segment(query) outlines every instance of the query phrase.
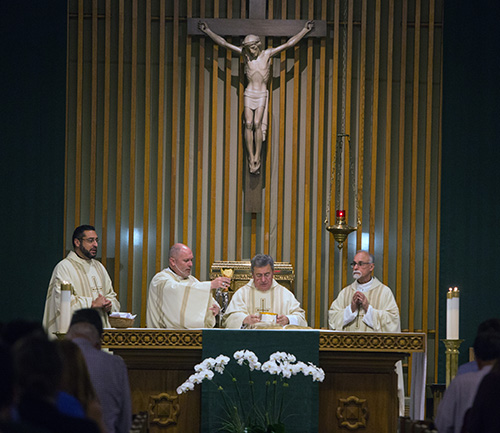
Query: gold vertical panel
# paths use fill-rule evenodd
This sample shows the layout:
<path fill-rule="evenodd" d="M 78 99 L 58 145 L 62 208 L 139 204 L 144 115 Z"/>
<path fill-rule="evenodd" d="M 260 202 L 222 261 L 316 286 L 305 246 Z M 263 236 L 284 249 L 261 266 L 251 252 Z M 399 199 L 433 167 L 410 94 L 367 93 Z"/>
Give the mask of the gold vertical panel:
<path fill-rule="evenodd" d="M 75 171 L 75 208 L 74 212 L 75 218 L 74 226 L 76 227 L 80 225 L 81 212 L 81 198 L 82 146 L 83 98 L 83 56 L 84 24 L 84 0 L 78 0 L 78 37 L 77 60 L 77 97 L 76 120 L 76 142 Z"/>
<path fill-rule="evenodd" d="M 377 179 L 377 165 L 378 143 L 378 116 L 380 64 L 380 21 L 381 7 L 380 0 L 377 0 L 375 6 L 374 52 L 373 79 L 372 115 L 371 160 L 370 198 L 370 216 L 369 225 L 370 253 L 375 254 L 375 222 Z"/>
<path fill-rule="evenodd" d="M 267 150 L 266 155 L 264 181 L 266 187 L 264 191 L 265 196 L 264 201 L 263 229 L 264 239 L 262 252 L 265 254 L 270 254 L 270 237 L 271 192 L 271 163 L 274 150 L 272 136 L 273 132 L 272 128 L 273 102 L 273 80 L 270 79 L 268 85 L 269 96 L 268 111 L 268 126 L 266 142 L 266 146 Z M 273 0 L 268 3 L 268 19 L 273 19 Z M 270 78 L 273 78 L 273 66 L 274 59 L 271 59 L 271 63 Z M 269 42 L 268 48 L 272 48 L 273 44 L 273 38 L 268 38 Z M 255 238 L 257 242 L 257 232 Z M 257 245 L 253 246 L 256 250 Z"/>
<path fill-rule="evenodd" d="M 175 234 L 176 232 L 176 210 L 178 183 L 178 157 L 177 122 L 177 108 L 173 98 L 177 96 L 178 86 L 175 81 L 177 76 L 177 57 L 173 57 L 173 61 L 174 65 L 172 75 L 172 118 L 170 167 L 170 201 L 169 205 L 170 209 L 170 215 L 169 246 L 177 242 Z M 175 47 L 178 42 L 178 29 L 176 30 L 178 24 L 174 18 L 174 37 L 172 41 L 174 46 L 173 53 L 177 53 Z M 177 0 L 174 4 L 174 14 L 178 9 Z M 179 190 L 179 195 L 182 195 L 182 190 Z M 187 145 L 186 152 L 189 150 L 189 145 Z M 188 86 L 186 93 L 191 89 Z M 177 39 L 175 36 L 175 31 L 177 31 Z M 188 76 L 190 71 L 186 71 Z M 183 185 L 189 185 L 189 182 Z"/>
<path fill-rule="evenodd" d="M 102 196 L 102 239 L 101 243 L 102 263 L 106 268 L 107 260 L 108 222 L 108 204 L 109 174 L 111 171 L 109 165 L 109 145 L 110 123 L 110 64 L 111 42 L 111 0 L 105 0 L 105 61 L 104 84 L 104 126 L 103 131 L 104 135 L 103 140 L 103 173 Z"/>
<path fill-rule="evenodd" d="M 190 133 L 191 129 L 191 70 L 192 64 L 191 60 L 192 56 L 192 37 L 188 35 L 186 41 L 186 58 L 185 93 L 184 106 L 185 104 L 184 123 L 184 177 L 183 184 L 187 189 L 190 182 L 190 178 L 194 175 L 190 171 L 190 162 L 191 148 L 190 143 L 191 137 Z M 182 220 L 182 242 L 186 244 L 188 243 L 189 228 L 189 218 L 186 217 L 189 215 L 189 200 L 185 197 L 183 201 L 183 215 L 185 216 Z M 173 210 L 171 210 L 170 235 L 170 244 L 174 243 L 174 230 L 175 222 L 171 219 L 176 216 L 174 215 L 175 205 Z M 192 0 L 188 0 L 187 5 L 187 16 L 188 18 L 192 17 Z M 175 194 L 175 192 L 175 188 L 171 191 Z M 174 194 L 171 200 L 175 198 Z"/>
<path fill-rule="evenodd" d="M 411 185 L 410 230 L 410 243 L 409 294 L 409 305 L 415 305 L 415 272 L 416 244 L 416 213 L 417 209 L 418 157 L 418 129 L 419 99 L 420 41 L 421 0 L 416 0 L 415 5 L 414 49 L 413 92 L 412 127 L 412 144 L 411 167 Z M 409 330 L 414 331 L 415 312 L 413 308 L 409 308 L 408 316 L 409 320 Z"/>
<path fill-rule="evenodd" d="M 305 115 L 306 120 L 304 144 L 305 148 L 304 175 L 304 200 L 303 207 L 304 211 L 303 234 L 303 241 L 304 245 L 303 256 L 303 304 L 305 311 L 309 310 L 310 289 L 309 284 L 311 260 L 310 250 L 311 238 L 310 240 L 311 231 L 311 165 L 312 143 L 312 127 L 311 123 L 312 115 L 313 91 L 313 42 L 311 38 L 307 39 L 307 65 L 306 90 L 306 102 L 307 100 Z M 313 19 L 314 3 L 309 2 L 308 19 Z"/>
<path fill-rule="evenodd" d="M 263 223 L 263 240 L 262 253 L 266 254 L 270 254 L 270 224 L 271 202 L 271 164 L 273 153 L 272 126 L 273 102 L 273 65 L 274 59 L 271 59 L 270 78 L 268 85 L 269 96 L 268 99 L 268 126 L 266 144 L 266 160 L 264 164 L 266 168 L 264 175 L 260 175 L 263 177 L 263 183 L 267 186 L 264 190 Z M 269 4 L 267 19 L 273 19 L 273 3 L 272 0 Z M 273 38 L 268 38 L 268 49 L 273 48 Z M 255 240 L 257 243 L 257 233 L 255 233 Z M 254 247 L 255 251 L 257 247 L 255 243 Z"/>
<path fill-rule="evenodd" d="M 159 61 L 158 68 L 158 119 L 157 148 L 157 188 L 156 211 L 156 230 L 155 271 L 156 273 L 160 271 L 162 266 L 161 262 L 163 246 L 163 235 L 164 183 L 165 127 L 164 117 L 165 113 L 165 2 L 161 0 L 160 7 L 158 54 Z M 172 143 L 177 143 L 177 133 L 178 127 L 177 123 L 178 87 L 177 76 L 178 60 L 178 0 L 174 1 L 173 44 L 173 60 L 172 89 Z"/>
<path fill-rule="evenodd" d="M 421 16 L 421 0 L 416 0 L 415 5 L 414 46 L 414 65 L 413 88 L 412 132 L 411 182 L 410 233 L 410 266 L 409 273 L 410 277 L 408 299 L 411 306 L 417 305 L 415 287 L 416 265 L 415 263 L 417 255 L 416 247 L 417 207 L 418 164 L 419 134 L 418 126 L 420 106 L 419 105 L 420 72 L 420 38 L 421 30 L 420 26 Z M 408 319 L 410 332 L 415 329 L 415 308 L 410 307 Z M 410 357 L 408 371 L 408 380 L 411 385 L 412 368 L 411 370 L 412 359 Z"/>
<path fill-rule="evenodd" d="M 198 101 L 198 113 L 197 117 L 198 123 L 196 143 L 197 143 L 197 171 L 195 176 L 196 182 L 196 207 L 194 213 L 196 216 L 196 247 L 194 255 L 195 257 L 195 269 L 199 271 L 200 267 L 201 248 L 202 238 L 202 224 L 203 202 L 203 138 L 204 127 L 205 81 L 204 75 L 205 69 L 205 38 L 199 38 L 199 60 L 198 77 L 199 83 L 197 99 Z M 200 17 L 205 18 L 205 0 L 200 0 Z"/>
<path fill-rule="evenodd" d="M 211 154 L 210 174 L 211 176 L 209 191 L 212 191 L 209 195 L 210 199 L 209 240 L 209 263 L 213 263 L 215 254 L 216 215 L 217 191 L 217 175 L 218 169 L 217 164 L 218 118 L 217 120 L 218 100 L 218 60 L 219 46 L 213 42 L 211 79 L 212 77 L 211 112 L 211 136 L 209 142 L 209 146 Z M 219 0 L 214 0 L 214 18 L 218 18 L 219 14 Z"/>
<path fill-rule="evenodd" d="M 292 131 L 292 176 L 291 199 L 290 246 L 290 260 L 292 265 L 296 266 L 297 258 L 296 260 L 297 250 L 296 244 L 297 224 L 297 214 L 300 201 L 297 199 L 298 167 L 298 147 L 299 121 L 293 122 Z M 294 59 L 293 78 L 294 82 L 293 111 L 294 118 L 298 118 L 299 114 L 300 90 L 299 86 L 300 76 L 300 47 L 297 43 L 294 48 Z M 300 2 L 295 2 L 295 19 L 300 19 Z"/>
<path fill-rule="evenodd" d="M 230 175 L 232 150 L 231 141 L 231 80 L 232 66 L 231 68 L 232 52 L 230 49 L 226 49 L 225 66 L 225 80 L 224 121 L 225 123 L 223 144 L 224 148 L 224 165 L 223 208 L 223 221 L 222 256 L 222 260 L 228 260 L 229 220 L 230 200 Z M 227 18 L 232 19 L 232 0 L 227 0 Z M 227 42 L 232 43 L 232 39 L 230 37 Z"/>
<path fill-rule="evenodd" d="M 344 133 L 350 137 L 351 133 L 351 115 L 352 103 L 351 99 L 352 79 L 353 69 L 352 65 L 353 59 L 353 43 L 354 11 L 354 0 L 348 0 L 348 7 L 347 37 L 346 70 L 346 90 L 345 113 L 345 129 Z M 347 216 L 349 213 L 349 175 L 350 169 L 349 164 L 350 150 L 348 145 L 344 149 L 345 160 L 344 163 L 344 188 L 343 192 L 344 196 L 343 208 L 345 209 Z M 347 248 L 343 248 L 342 253 L 343 259 L 343 263 L 347 263 Z M 347 281 L 347 267 L 343 266 L 343 276 L 342 281 Z"/>
<path fill-rule="evenodd" d="M 151 144 L 151 43 L 151 0 L 146 0 L 145 44 L 145 120 L 144 143 L 144 163 L 143 196 L 143 228 L 142 251 L 141 300 L 141 326 L 146 326 L 146 305 L 148 277 L 149 233 L 149 218 L 150 196 L 150 176 L 151 166 L 150 162 Z"/>
<path fill-rule="evenodd" d="M 338 93 L 339 83 L 339 45 L 340 23 L 340 1 L 334 2 L 334 12 L 332 58 L 332 80 L 331 84 L 332 90 L 331 137 L 330 141 L 331 145 L 330 170 L 334 170 L 336 157 L 336 146 L 338 129 L 337 127 L 338 105 L 339 91 Z M 328 235 L 329 244 L 328 285 L 328 307 L 333 302 L 335 293 L 334 287 L 335 267 L 335 259 L 336 249 L 335 242 L 332 236 Z M 327 220 L 332 225 L 335 221 L 335 183 L 329 183 L 330 193 L 330 214 L 326 215 Z"/>
<path fill-rule="evenodd" d="M 384 200 L 384 215 L 390 216 L 390 205 L 392 197 L 390 193 L 391 175 L 392 114 L 392 88 L 393 66 L 394 22 L 394 0 L 389 0 L 388 23 L 387 37 L 388 42 L 387 53 L 388 51 L 387 62 L 387 77 L 386 106 L 386 125 L 385 132 L 386 136 L 385 151 L 385 169 Z M 385 217 L 383 224 L 383 281 L 388 281 L 389 271 L 389 247 L 390 217 Z"/>
<path fill-rule="evenodd" d="M 322 222 L 323 218 L 323 184 L 324 180 L 323 159 L 320 155 L 324 155 L 325 129 L 324 121 L 326 117 L 325 109 L 326 83 L 326 39 L 321 37 L 320 46 L 320 60 L 319 83 L 319 107 L 318 130 L 318 148 L 317 183 L 317 194 L 316 203 L 317 207 L 316 222 L 316 245 L 315 260 L 316 264 L 315 269 L 315 283 L 314 287 L 315 293 L 315 327 L 320 328 L 321 312 L 323 308 L 321 303 L 322 295 L 321 285 L 322 275 L 322 252 L 323 226 Z M 326 20 L 327 5 L 326 0 L 322 0 L 321 7 L 321 19 Z"/>
<path fill-rule="evenodd" d="M 92 67 L 91 114 L 91 141 L 90 164 L 90 207 L 89 205 L 90 213 L 89 221 L 91 225 L 95 225 L 96 183 L 96 163 L 97 141 L 97 72 L 98 62 L 97 58 L 98 42 L 98 0 L 92 0 Z"/>
<path fill-rule="evenodd" d="M 437 167 L 438 175 L 436 214 L 436 244 L 438 247 L 436 250 L 436 261 L 435 268 L 436 272 L 435 283 L 435 293 L 434 297 L 435 307 L 434 324 L 435 322 L 434 347 L 434 378 L 438 378 L 438 367 L 439 345 L 440 342 L 439 337 L 439 287 L 440 265 L 440 239 L 441 215 L 440 211 L 441 207 L 441 199 L 442 147 L 442 109 L 439 112 L 438 135 L 438 156 Z M 443 63 L 441 60 L 440 64 L 439 97 L 439 107 L 442 107 L 443 97 Z M 443 46 L 441 43 L 440 52 L 440 58 L 443 59 Z"/>
<path fill-rule="evenodd" d="M 399 96 L 399 137 L 398 141 L 399 145 L 398 154 L 398 182 L 397 201 L 398 205 L 397 214 L 397 235 L 396 258 L 397 262 L 396 269 L 396 303 L 401 307 L 402 296 L 403 246 L 404 201 L 405 155 L 405 117 L 406 85 L 406 68 L 407 46 L 407 6 L 408 8 L 407 0 L 402 0 L 401 37 L 400 85 Z"/>
<path fill-rule="evenodd" d="M 130 147 L 129 180 L 129 215 L 128 238 L 128 257 L 127 268 L 128 272 L 127 279 L 127 311 L 132 311 L 133 299 L 134 253 L 135 211 L 136 166 L 136 139 L 137 105 L 137 67 L 138 49 L 137 45 L 138 29 L 138 0 L 132 0 L 132 44 L 131 81 L 130 122 Z"/>
<path fill-rule="evenodd" d="M 257 218 L 257 214 L 252 212 L 251 217 L 251 235 L 250 239 L 251 251 L 251 258 L 252 256 L 253 258 L 256 253 L 256 236 Z"/>
<path fill-rule="evenodd" d="M 422 301 L 423 305 L 422 312 L 422 331 L 427 333 L 428 329 L 429 264 L 430 230 L 431 187 L 431 171 L 432 163 L 431 159 L 432 147 L 432 99 L 433 95 L 432 88 L 434 83 L 433 79 L 434 57 L 434 0 L 429 0 L 429 17 L 428 38 L 427 83 L 426 131 L 425 150 L 425 185 L 424 208 L 424 237 L 423 260 L 423 274 Z"/>
<path fill-rule="evenodd" d="M 268 126 L 266 142 L 266 160 L 264 164 L 266 168 L 265 173 L 261 174 L 263 182 L 266 186 L 264 190 L 263 222 L 263 233 L 264 237 L 262 249 L 262 253 L 266 254 L 270 254 L 270 225 L 271 203 L 271 163 L 273 154 L 272 131 L 273 95 L 273 82 L 270 78 L 268 86 L 269 95 L 268 100 Z M 268 49 L 272 48 L 272 42 L 270 42 L 268 48 Z M 253 245 L 254 250 L 257 250 L 257 244 Z M 255 234 L 255 242 L 257 242 L 257 231 Z M 271 65 L 271 79 L 273 69 Z M 273 59 L 271 59 L 271 64 L 272 66 Z"/>
<path fill-rule="evenodd" d="M 284 181 L 285 159 L 285 142 L 286 130 L 285 126 L 286 118 L 286 62 L 287 54 L 285 49 L 280 54 L 280 98 L 279 119 L 278 172 L 277 210 L 277 228 L 276 255 L 275 259 L 282 262 L 283 252 L 283 221 L 284 199 Z M 287 4 L 286 0 L 281 0 L 281 11 L 282 9 L 281 19 L 286 19 L 287 11 Z M 286 38 L 282 38 L 281 44 L 286 42 Z"/>
<path fill-rule="evenodd" d="M 364 157 L 365 135 L 365 118 L 366 104 L 365 100 L 366 96 L 366 61 L 367 39 L 367 0 L 362 0 L 362 6 L 360 56 L 360 88 L 359 92 L 360 120 L 359 134 L 358 155 L 358 183 L 356 192 L 358 200 L 358 213 L 356 216 L 356 221 L 362 222 L 363 206 L 363 195 L 358 193 L 358 191 L 363 191 L 364 179 Z M 356 233 L 356 249 L 360 249 L 362 242 L 362 227 L 359 227 Z"/>
<path fill-rule="evenodd" d="M 235 241 L 236 249 L 236 260 L 241 260 L 242 256 L 243 218 L 244 220 L 243 203 L 243 195 L 242 186 L 244 183 L 244 175 L 245 166 L 244 162 L 243 137 L 241 122 L 241 113 L 243 113 L 244 72 L 243 61 L 242 57 L 240 55 L 239 62 L 239 71 L 238 94 L 238 123 L 239 127 L 237 129 L 238 132 L 237 137 L 237 172 L 242 174 L 238 176 L 237 185 L 236 214 L 236 237 Z M 240 18 L 246 18 L 246 2 L 242 2 L 241 5 Z"/>
<path fill-rule="evenodd" d="M 120 264 L 121 254 L 120 250 L 121 244 L 121 228 L 122 190 L 122 170 L 123 130 L 124 113 L 123 112 L 123 93 L 124 71 L 124 0 L 119 0 L 118 23 L 118 54 L 117 77 L 117 129 L 116 134 L 117 138 L 116 149 L 116 192 L 115 215 L 115 257 L 114 280 L 114 289 L 119 295 L 120 291 Z"/>

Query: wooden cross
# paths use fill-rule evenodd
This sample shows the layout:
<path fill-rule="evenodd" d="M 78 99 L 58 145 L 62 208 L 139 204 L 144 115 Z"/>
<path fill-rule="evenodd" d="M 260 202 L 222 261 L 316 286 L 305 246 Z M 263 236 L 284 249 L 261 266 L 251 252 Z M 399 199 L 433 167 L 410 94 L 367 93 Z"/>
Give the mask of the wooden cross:
<path fill-rule="evenodd" d="M 207 23 L 211 30 L 215 33 L 222 36 L 245 36 L 249 34 L 253 34 L 262 37 L 268 36 L 279 37 L 291 37 L 298 33 L 304 26 L 307 20 L 283 20 L 265 19 L 267 0 L 249 0 L 249 19 L 212 19 L 188 18 L 188 34 L 206 36 L 198 27 L 199 20 L 202 20 Z M 258 174 L 250 174 L 248 167 L 247 167 L 245 179 L 245 211 L 249 213 L 259 213 L 262 209 L 262 192 L 263 176 L 262 171 Z M 318 21 L 314 20 L 314 29 L 308 33 L 305 37 L 322 37 L 326 36 L 326 21 Z"/>

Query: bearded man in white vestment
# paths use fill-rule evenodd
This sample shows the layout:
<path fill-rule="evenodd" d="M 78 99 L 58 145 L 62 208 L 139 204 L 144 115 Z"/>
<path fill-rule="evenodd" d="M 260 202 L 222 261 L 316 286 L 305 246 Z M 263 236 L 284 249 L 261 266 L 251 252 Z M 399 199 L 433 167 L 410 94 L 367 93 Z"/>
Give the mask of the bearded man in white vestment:
<path fill-rule="evenodd" d="M 211 281 L 201 282 L 191 275 L 193 256 L 191 249 L 184 244 L 178 243 L 172 246 L 169 253 L 169 267 L 156 274 L 151 281 L 148 292 L 146 324 L 148 328 L 188 329 L 211 328 L 215 326 L 216 320 L 215 316 L 219 313 L 220 307 L 212 296 L 212 291 L 218 288 L 227 289 L 231 281 L 228 277 L 218 277 Z"/>
<path fill-rule="evenodd" d="M 374 257 L 366 251 L 357 251 L 351 266 L 353 270 L 352 274 L 355 281 L 343 289 L 329 308 L 329 326 L 331 330 L 356 332 L 382 332 L 397 333 L 401 332 L 399 310 L 391 289 L 380 282 L 372 273 L 374 269 Z M 398 387 L 399 409 L 400 415 L 404 417 L 404 386 L 402 365 L 400 360 L 396 364 L 396 372 L 398 376 Z"/>
<path fill-rule="evenodd" d="M 232 297 L 223 319 L 223 326 L 227 328 L 243 328 L 261 322 L 261 313 L 268 312 L 277 314 L 276 323 L 283 326 L 287 325 L 308 326 L 305 317 L 305 311 L 301 308 L 300 304 L 291 291 L 276 282 L 273 277 L 274 273 L 274 260 L 269 255 L 257 254 L 251 261 L 252 278 L 248 283 L 237 290 Z"/>
<path fill-rule="evenodd" d="M 50 338 L 55 338 L 54 333 L 59 331 L 61 315 L 61 283 L 70 283 L 72 287 L 70 305 L 71 315 L 74 311 L 84 308 L 96 308 L 100 309 L 104 327 L 109 327 L 108 313 L 120 311 L 120 304 L 114 291 L 110 277 L 105 267 L 96 259 L 99 240 L 94 227 L 90 225 L 81 225 L 74 230 L 72 238 L 73 249 L 66 258 L 57 264 L 53 271 L 47 294 L 43 319 L 43 325 Z"/>

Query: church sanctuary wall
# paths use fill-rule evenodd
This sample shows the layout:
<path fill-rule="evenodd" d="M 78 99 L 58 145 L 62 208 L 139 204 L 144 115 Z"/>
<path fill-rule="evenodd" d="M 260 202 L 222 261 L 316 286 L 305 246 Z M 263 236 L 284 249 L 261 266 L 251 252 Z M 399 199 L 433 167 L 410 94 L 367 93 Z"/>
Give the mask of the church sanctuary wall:
<path fill-rule="evenodd" d="M 460 314 L 460 338 L 464 339 L 460 351 L 460 363 L 466 362 L 475 337 L 478 325 L 487 318 L 500 317 L 496 276 L 498 251 L 500 236 L 500 202 L 498 198 L 500 189 L 499 165 L 500 123 L 497 118 L 500 111 L 500 87 L 498 83 L 500 67 L 498 27 L 500 20 L 500 3 L 494 0 L 480 0 L 473 5 L 463 0 L 446 2 L 444 31 L 443 142 L 442 175 L 441 264 L 440 273 L 441 303 L 445 302 L 445 289 L 451 286 L 461 287 Z M 444 380 L 445 360 L 443 352 L 439 370 L 442 382 Z M 440 323 L 446 323 L 445 309 L 440 309 Z M 440 331 L 440 338 L 445 338 L 444 325 Z"/>
<path fill-rule="evenodd" d="M 21 318 L 41 321 L 48 283 L 54 264 L 61 259 L 63 251 L 64 162 L 65 124 L 66 42 L 67 33 L 66 6 L 64 2 L 53 2 L 2 0 L 0 4 L 0 46 L 2 51 L 0 73 L 0 225 L 2 229 L 2 245 L 0 255 L 1 285 L 0 322 Z"/>
<path fill-rule="evenodd" d="M 437 374 L 439 279 L 442 71 L 442 0 L 267 1 L 266 18 L 326 21 L 327 37 L 305 39 L 273 60 L 270 84 L 270 124 L 263 171 L 262 212 L 245 213 L 245 158 L 241 127 L 243 66 L 236 55 L 214 45 L 209 38 L 187 34 L 187 18 L 246 18 L 253 1 L 157 0 L 69 0 L 64 228 L 64 249 L 71 248 L 71 232 L 77 224 L 95 223 L 101 239 L 102 261 L 109 270 L 124 310 L 137 313 L 144 327 L 147 289 L 152 276 L 166 265 L 168 246 L 181 241 L 192 247 L 195 258 L 194 275 L 206 280 L 212 261 L 249 259 L 257 252 L 269 253 L 278 261 L 292 262 L 296 273 L 295 292 L 306 310 L 310 325 L 326 328 L 328 307 L 343 286 L 351 281 L 348 265 L 357 248 L 369 249 L 376 257 L 376 275 L 395 291 L 404 330 L 427 332 L 431 382 Z M 343 201 L 350 226 L 362 222 L 341 252 L 323 224 L 330 204 L 332 225 L 340 201 L 334 192 L 328 203 L 332 162 L 340 159 L 335 139 L 342 130 L 343 118 L 351 140 L 345 156 Z M 267 37 L 266 46 L 277 46 L 287 39 Z M 359 198 L 349 181 L 351 172 L 358 178 Z M 235 36 L 231 41 L 238 45 L 242 40 Z"/>

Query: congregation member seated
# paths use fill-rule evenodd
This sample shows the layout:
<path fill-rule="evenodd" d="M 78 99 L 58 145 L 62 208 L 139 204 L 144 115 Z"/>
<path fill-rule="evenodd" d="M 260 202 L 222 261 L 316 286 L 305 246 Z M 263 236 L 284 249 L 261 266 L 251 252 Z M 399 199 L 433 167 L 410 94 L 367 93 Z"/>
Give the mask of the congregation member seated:
<path fill-rule="evenodd" d="M 73 314 L 66 338 L 74 342 L 80 349 L 85 359 L 90 378 L 102 407 L 103 419 L 108 433 L 128 433 L 132 422 L 130 390 L 127 367 L 121 357 L 107 353 L 101 350 L 101 339 L 103 331 L 102 321 L 99 314 L 94 308 L 80 309 Z"/>
<path fill-rule="evenodd" d="M 477 331 L 477 334 L 484 332 L 490 331 L 500 333 L 500 319 L 496 318 L 491 318 L 479 324 Z M 476 360 L 473 360 L 461 365 L 460 365 L 457 372 L 456 376 L 463 374 L 471 372 L 477 372 L 479 369 L 478 364 Z"/>
<path fill-rule="evenodd" d="M 275 323 L 282 326 L 291 325 L 306 327 L 305 311 L 301 308 L 300 304 L 291 291 L 276 282 L 274 278 L 274 260 L 270 255 L 258 254 L 251 261 L 251 268 L 252 278 L 248 283 L 237 290 L 232 297 L 223 319 L 223 326 L 227 328 L 240 328 L 255 325 L 261 322 L 263 314 L 270 313 L 275 317 Z"/>
<path fill-rule="evenodd" d="M 46 336 L 30 335 L 19 340 L 13 347 L 13 355 L 14 373 L 18 402 L 16 413 L 20 421 L 34 426 L 34 431 L 57 433 L 100 433 L 99 429 L 95 422 L 86 418 L 79 418 L 67 415 L 59 411 L 56 405 L 57 394 L 60 388 L 63 366 L 62 359 L 55 342 L 49 340 Z"/>
<path fill-rule="evenodd" d="M 87 367 L 86 362 L 78 346 L 72 341 L 66 339 L 56 341 L 63 360 L 63 368 L 60 394 L 64 394 L 75 399 L 78 404 L 78 408 L 81 412 L 81 417 L 85 416 L 95 421 L 102 433 L 108 433 L 104 423 L 102 409 L 95 390 L 90 379 Z M 65 400 L 58 399 L 58 403 L 63 404 Z M 59 405 L 60 411 L 65 411 Z"/>
<path fill-rule="evenodd" d="M 482 380 L 478 388 L 472 407 L 465 420 L 465 425 L 461 433 L 496 433 L 500 432 L 500 418 L 497 411 L 500 406 L 500 358 L 498 358 L 491 370 Z"/>
<path fill-rule="evenodd" d="M 472 406 L 476 392 L 482 380 L 490 371 L 497 358 L 500 356 L 500 333 L 496 332 L 488 331 L 477 334 L 474 343 L 474 353 L 479 369 L 477 372 L 471 372 L 462 374 L 455 377 L 448 386 L 445 392 L 442 400 L 438 408 L 435 423 L 440 433 L 461 433 L 466 411 Z"/>
<path fill-rule="evenodd" d="M 216 325 L 216 316 L 221 310 L 211 293 L 213 289 L 221 288 L 225 289 L 229 287 L 230 279 L 226 277 L 218 277 L 211 281 L 201 282 L 190 274 L 193 264 L 193 254 L 190 248 L 183 244 L 177 243 L 170 248 L 169 255 L 169 267 L 161 271 L 154 276 L 149 286 L 148 294 L 146 323 L 148 328 L 187 329 L 212 328 Z"/>

